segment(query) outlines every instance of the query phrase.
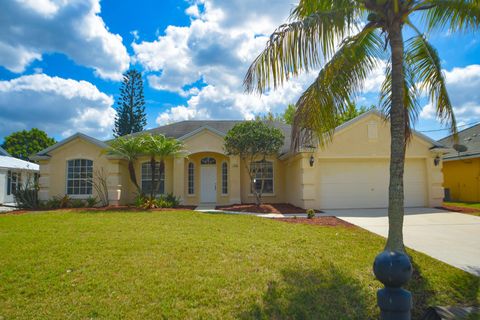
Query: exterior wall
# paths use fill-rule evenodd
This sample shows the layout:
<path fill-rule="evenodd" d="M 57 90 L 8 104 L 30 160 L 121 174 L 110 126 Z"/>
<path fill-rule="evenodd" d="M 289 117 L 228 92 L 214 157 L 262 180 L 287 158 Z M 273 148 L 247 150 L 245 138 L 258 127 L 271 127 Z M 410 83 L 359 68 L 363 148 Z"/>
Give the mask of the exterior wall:
<path fill-rule="evenodd" d="M 345 128 L 340 130 L 335 133 L 333 143 L 328 144 L 325 148 L 318 150 L 315 155 L 315 160 L 316 173 L 312 176 L 319 177 L 321 166 L 316 164 L 323 159 L 364 159 L 379 160 L 383 159 L 387 161 L 390 159 L 390 125 L 377 115 L 373 114 Z M 441 165 L 435 166 L 434 159 L 437 155 L 430 151 L 431 144 L 414 135 L 407 146 L 406 159 L 422 159 L 425 161 L 426 181 L 426 190 L 427 196 L 426 205 L 431 206 L 440 206 L 442 202 L 443 192 L 442 186 L 443 178 L 441 170 Z M 379 171 L 379 177 L 370 177 L 374 181 L 381 179 L 389 179 Z M 321 207 L 319 203 L 314 204 Z"/>
<path fill-rule="evenodd" d="M 285 166 L 284 162 L 280 160 L 275 157 L 267 157 L 266 160 L 273 162 L 274 186 L 273 188 L 274 190 L 272 194 L 262 194 L 262 202 L 277 203 L 281 203 L 285 202 L 284 193 L 285 189 Z M 249 174 L 244 161 L 240 161 L 240 171 L 241 177 L 240 181 L 241 191 L 241 203 L 255 203 L 255 197 L 251 190 L 251 186 Z"/>
<path fill-rule="evenodd" d="M 287 162 L 286 173 L 288 184 L 287 201 L 297 206 L 305 208 L 322 208 L 318 195 L 321 175 L 322 167 L 322 160 L 351 160 L 353 166 L 357 161 L 369 160 L 388 163 L 390 156 L 390 131 L 389 124 L 375 114 L 372 114 L 336 132 L 332 142 L 327 144 L 324 148 L 319 148 L 313 153 L 305 153 Z M 429 150 L 432 145 L 415 135 L 408 144 L 406 154 L 408 171 L 408 159 L 415 160 L 423 160 L 426 174 L 426 197 L 425 204 L 432 207 L 441 205 L 443 196 L 441 164 L 437 166 L 434 165 L 434 159 L 436 155 Z M 376 176 L 371 177 L 372 181 L 388 179 L 383 170 L 379 170 Z M 314 165 L 310 168 L 309 161 L 310 154 L 314 156 Z"/>
<path fill-rule="evenodd" d="M 317 165 L 315 162 L 313 167 L 309 164 L 311 153 L 306 152 L 299 154 L 285 163 L 285 181 L 288 182 L 285 186 L 285 202 L 289 203 L 302 208 L 316 208 L 316 185 L 315 166 Z"/>
<path fill-rule="evenodd" d="M 480 158 L 475 158 L 471 159 L 465 159 L 446 161 L 443 164 L 443 172 L 445 180 L 444 187 L 450 189 L 450 196 L 451 200 L 455 201 L 476 202 L 480 202 Z"/>
<path fill-rule="evenodd" d="M 48 200 L 55 196 L 62 196 L 66 194 L 66 181 L 67 161 L 73 159 L 88 159 L 93 161 L 93 168 L 94 172 L 103 169 L 107 179 L 110 204 L 114 205 L 123 203 L 122 191 L 124 179 L 122 166 L 119 160 L 110 160 L 103 154 L 101 148 L 82 139 L 75 139 L 69 143 L 59 147 L 50 153 L 51 157 L 49 160 L 40 160 L 40 176 L 39 183 L 40 187 L 39 196 L 39 200 Z M 92 196 L 99 197 L 94 189 Z M 83 198 L 86 196 L 71 196 L 77 198 Z"/>
<path fill-rule="evenodd" d="M 4 169 L 0 169 L 0 204 L 2 204 L 8 202 L 10 201 L 6 201 L 7 195 L 7 173 L 8 171 Z"/>

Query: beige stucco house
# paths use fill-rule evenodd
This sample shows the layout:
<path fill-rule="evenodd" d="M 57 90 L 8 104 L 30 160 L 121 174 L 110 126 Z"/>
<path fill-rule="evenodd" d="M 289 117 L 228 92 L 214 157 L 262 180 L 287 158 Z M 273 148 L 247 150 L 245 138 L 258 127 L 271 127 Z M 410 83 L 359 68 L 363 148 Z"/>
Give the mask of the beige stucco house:
<path fill-rule="evenodd" d="M 387 206 L 388 193 L 390 136 L 389 125 L 377 111 L 370 111 L 336 128 L 332 143 L 323 149 L 316 148 L 297 153 L 290 153 L 290 126 L 279 123 L 275 123 L 285 134 L 285 144 L 279 155 L 270 157 L 254 165 L 264 171 L 264 201 L 274 203 L 290 203 L 299 207 L 320 209 L 343 208 L 379 208 Z M 223 146 L 224 135 L 239 121 L 183 121 L 146 131 L 153 134 L 158 133 L 184 141 L 188 153 L 184 156 L 167 159 L 164 172 L 158 173 L 161 178 L 159 193 L 172 193 L 181 197 L 183 205 L 196 205 L 203 203 L 229 204 L 254 202 L 247 170 L 239 157 L 226 155 Z M 130 184 L 126 160 L 108 157 L 103 151 L 107 145 L 103 141 L 78 133 L 38 153 L 36 157 L 40 164 L 40 200 L 66 194 L 78 198 L 95 196 L 95 190 L 88 185 L 95 170 L 104 170 L 108 177 L 108 191 L 111 204 L 130 204 L 135 196 L 135 188 Z M 438 143 L 419 133 L 415 133 L 407 149 L 405 176 L 405 206 L 437 206 L 441 204 L 443 196 L 442 162 L 438 160 L 443 150 Z M 136 169 L 139 186 L 147 188 L 151 176 L 147 156 L 137 160 Z"/>

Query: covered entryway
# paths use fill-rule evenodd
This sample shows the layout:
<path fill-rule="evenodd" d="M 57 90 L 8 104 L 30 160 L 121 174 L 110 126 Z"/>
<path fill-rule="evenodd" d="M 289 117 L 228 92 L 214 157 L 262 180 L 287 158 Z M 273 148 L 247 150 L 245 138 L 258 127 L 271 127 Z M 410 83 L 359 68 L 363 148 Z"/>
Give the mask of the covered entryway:
<path fill-rule="evenodd" d="M 388 206 L 389 159 L 356 159 L 342 159 L 322 160 L 319 162 L 318 193 L 319 205 L 320 209 L 374 208 L 384 208 Z M 404 178 L 405 188 L 405 206 L 410 207 L 420 207 L 427 206 L 427 185 L 426 166 L 425 159 L 407 159 L 405 166 L 405 174 Z"/>
<path fill-rule="evenodd" d="M 201 184 L 200 197 L 201 203 L 216 203 L 216 197 L 217 193 L 216 189 L 217 177 L 217 173 L 216 160 L 211 157 L 206 157 L 201 160 L 201 173 L 200 180 Z"/>

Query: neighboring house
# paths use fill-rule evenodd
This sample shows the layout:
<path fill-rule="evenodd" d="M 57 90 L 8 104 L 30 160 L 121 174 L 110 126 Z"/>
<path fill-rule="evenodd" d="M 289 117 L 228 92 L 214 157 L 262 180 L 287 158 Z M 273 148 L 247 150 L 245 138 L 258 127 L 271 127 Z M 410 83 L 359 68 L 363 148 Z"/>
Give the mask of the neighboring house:
<path fill-rule="evenodd" d="M 293 153 L 289 152 L 291 129 L 289 125 L 274 123 L 285 134 L 285 143 L 279 155 L 267 157 L 265 161 L 259 161 L 255 165 L 264 170 L 264 201 L 274 203 L 290 203 L 299 207 L 323 209 L 336 208 L 367 208 L 386 207 L 388 203 L 390 136 L 389 125 L 377 111 L 370 111 L 336 128 L 333 141 L 326 148 Z M 156 128 L 145 132 L 177 138 L 184 142 L 188 155 L 167 160 L 164 171 L 158 174 L 161 178 L 159 193 L 171 193 L 180 196 L 184 205 L 196 205 L 203 203 L 229 204 L 254 202 L 247 170 L 239 157 L 226 155 L 224 149 L 224 136 L 238 121 L 184 121 Z M 96 194 L 90 184 L 95 171 L 103 169 L 108 175 L 109 196 L 111 204 L 130 204 L 135 196 L 135 189 L 129 181 L 126 161 L 105 154 L 106 143 L 78 133 L 38 153 L 35 158 L 40 164 L 40 200 L 65 194 L 82 199 Z M 419 133 L 414 133 L 407 149 L 405 176 L 405 206 L 439 206 L 443 197 L 441 162 L 435 161 L 444 152 L 440 144 Z M 139 185 L 148 190 L 151 175 L 148 157 L 141 157 L 135 165 Z"/>
<path fill-rule="evenodd" d="M 34 182 L 35 174 L 38 174 L 39 170 L 39 165 L 12 157 L 7 151 L 0 147 L 0 204 L 9 204 L 13 205 L 15 200 L 14 197 L 14 193 L 22 184 L 28 181 Z"/>
<path fill-rule="evenodd" d="M 480 202 L 480 123 L 458 133 L 458 139 L 455 143 L 453 136 L 449 136 L 438 141 L 447 147 L 451 148 L 451 152 L 444 157 L 444 164 L 443 168 L 445 195 L 446 200 L 472 202 Z"/>

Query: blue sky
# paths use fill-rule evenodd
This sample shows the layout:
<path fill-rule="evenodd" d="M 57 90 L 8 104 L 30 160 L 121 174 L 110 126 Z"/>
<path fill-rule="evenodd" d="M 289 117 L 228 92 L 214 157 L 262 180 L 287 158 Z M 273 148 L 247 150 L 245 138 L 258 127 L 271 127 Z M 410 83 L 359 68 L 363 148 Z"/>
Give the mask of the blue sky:
<path fill-rule="evenodd" d="M 268 36 L 277 26 L 286 21 L 294 2 L 287 0 L 270 1 L 266 0 L 176 0 L 102 0 L 26 0 L 1 0 L 5 18 L 0 21 L 0 140 L 13 131 L 38 127 L 59 140 L 78 131 L 103 139 L 111 136 L 115 105 L 122 72 L 133 66 L 143 72 L 149 128 L 185 119 L 247 119 L 266 112 L 281 113 L 288 103 L 294 103 L 301 93 L 315 77 L 315 73 L 305 74 L 291 81 L 279 90 L 261 97 L 243 94 L 242 81 L 246 70 L 251 62 L 264 46 Z M 442 59 L 449 90 L 460 125 L 480 122 L 480 47 L 478 34 L 451 35 L 444 31 L 430 35 L 430 40 L 438 49 Z M 416 127 L 418 131 L 440 130 L 426 133 L 435 139 L 449 134 L 434 118 L 434 113 L 427 101 L 423 101 L 424 108 Z M 377 103 L 378 88 L 384 77 L 380 68 L 368 80 L 359 103 L 369 105 Z"/>

